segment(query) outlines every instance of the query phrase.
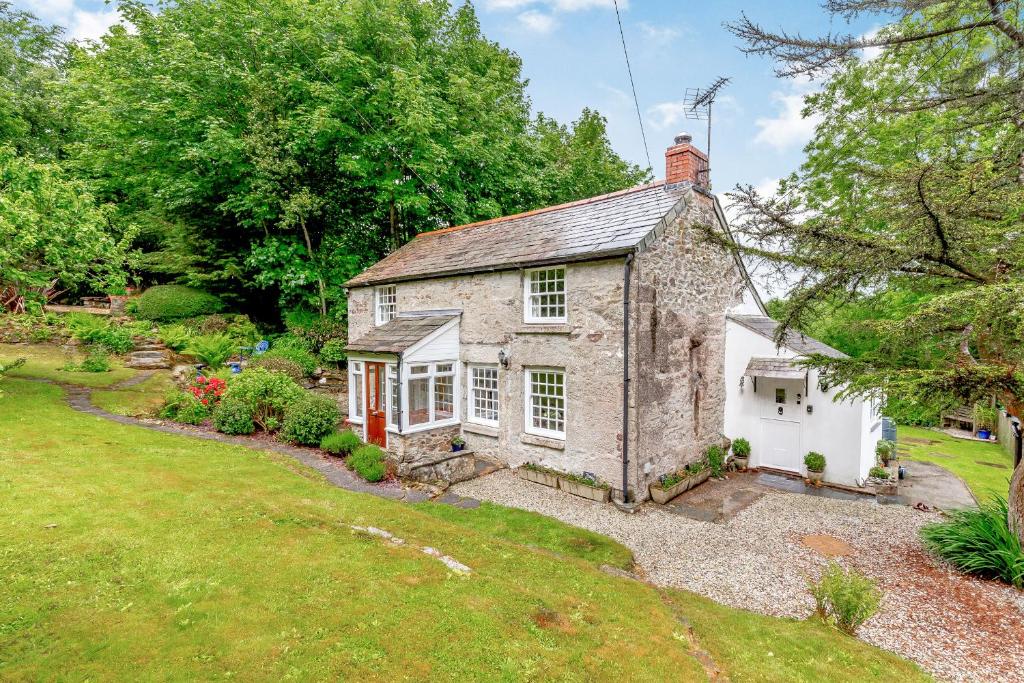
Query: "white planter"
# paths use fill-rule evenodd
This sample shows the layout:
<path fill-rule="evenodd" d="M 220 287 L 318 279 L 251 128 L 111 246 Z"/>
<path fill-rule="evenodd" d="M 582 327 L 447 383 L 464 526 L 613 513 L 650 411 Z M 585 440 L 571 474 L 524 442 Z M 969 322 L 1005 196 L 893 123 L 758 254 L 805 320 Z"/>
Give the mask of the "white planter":
<path fill-rule="evenodd" d="M 607 502 L 610 497 L 610 489 L 594 487 L 575 481 L 561 477 L 559 477 L 558 482 L 559 488 L 571 494 L 590 499 L 599 502 Z"/>
<path fill-rule="evenodd" d="M 523 467 L 521 467 L 516 470 L 520 478 L 554 488 L 558 488 L 559 479 L 556 475 L 541 471 L 534 470 Z"/>

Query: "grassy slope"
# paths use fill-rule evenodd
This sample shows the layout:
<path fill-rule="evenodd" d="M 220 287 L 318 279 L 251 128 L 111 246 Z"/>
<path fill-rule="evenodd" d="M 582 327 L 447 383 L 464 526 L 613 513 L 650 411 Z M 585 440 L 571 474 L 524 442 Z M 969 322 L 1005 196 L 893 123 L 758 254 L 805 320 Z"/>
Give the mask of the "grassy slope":
<path fill-rule="evenodd" d="M 613 542 L 537 515 L 488 506 L 476 511 L 408 506 L 335 489 L 292 461 L 263 453 L 112 424 L 65 408 L 55 387 L 7 379 L 0 405 L 0 622 L 0 679 L 133 677 L 147 679 L 324 677 L 538 679 L 702 680 L 704 672 L 689 654 L 672 609 L 648 586 L 599 573 L 592 563 L 526 549 L 519 542 L 615 565 L 628 562 L 628 551 Z M 832 680 L 910 680 L 923 678 L 910 664 L 814 623 L 772 619 L 726 608 L 689 594 L 673 593 L 674 612 L 685 615 L 732 680 L 800 680 L 809 672 L 825 672 Z M 382 526 L 416 544 L 434 546 L 475 568 L 471 577 L 459 577 L 410 547 L 392 547 L 350 531 L 342 523 Z M 835 658 L 845 666 L 822 670 L 821 661 Z M 767 647 L 774 653 L 767 667 L 757 661 Z"/>
<path fill-rule="evenodd" d="M 85 353 L 77 352 L 65 353 L 60 347 L 44 345 L 0 344 L 0 360 L 12 361 L 18 358 L 26 358 L 26 364 L 7 373 L 13 377 L 35 377 L 92 387 L 106 387 L 133 376 L 135 371 L 124 367 L 115 357 L 111 358 L 111 370 L 104 373 L 70 372 L 60 369 L 68 362 L 78 363 L 85 358 Z"/>
<path fill-rule="evenodd" d="M 987 498 L 993 491 L 1005 496 L 1009 488 L 1009 480 L 1012 469 L 1012 458 L 997 444 L 953 438 L 940 432 L 921 428 L 901 426 L 898 431 L 899 443 L 902 458 L 931 462 L 947 469 L 963 479 L 978 499 Z M 907 437 L 938 442 L 933 444 L 916 444 L 905 441 Z M 1002 464 L 1005 468 L 998 468 L 980 464 L 984 462 Z"/>
<path fill-rule="evenodd" d="M 120 389 L 92 391 L 91 400 L 94 405 L 114 414 L 132 416 L 153 416 L 163 407 L 165 395 L 174 385 L 169 371 L 157 371 L 153 376 L 136 385 Z"/>

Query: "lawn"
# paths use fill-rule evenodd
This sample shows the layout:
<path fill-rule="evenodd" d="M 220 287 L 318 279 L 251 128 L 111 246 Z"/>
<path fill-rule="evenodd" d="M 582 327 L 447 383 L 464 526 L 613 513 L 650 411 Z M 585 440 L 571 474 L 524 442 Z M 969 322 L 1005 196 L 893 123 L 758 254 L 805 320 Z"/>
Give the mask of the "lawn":
<path fill-rule="evenodd" d="M 94 405 L 110 413 L 135 417 L 142 416 L 153 416 L 163 407 L 166 394 L 174 386 L 170 372 L 161 370 L 155 372 L 152 376 L 140 383 L 129 387 L 114 389 L 104 389 L 92 391 L 91 400 Z"/>
<path fill-rule="evenodd" d="M 936 464 L 952 472 L 964 480 L 978 500 L 988 497 L 994 492 L 1005 497 L 1009 488 L 1009 480 L 1013 467 L 1012 457 L 998 444 L 954 438 L 941 432 L 922 428 L 901 426 L 898 431 L 900 458 L 923 461 Z"/>
<path fill-rule="evenodd" d="M 494 505 L 471 511 L 406 505 L 331 487 L 316 473 L 283 456 L 122 425 L 72 411 L 63 403 L 60 387 L 13 379 L 4 379 L 0 410 L 0 659 L 0 680 L 132 678 L 142 680 L 327 678 L 509 680 L 705 680 L 704 668 L 691 653 L 679 616 L 685 616 L 732 680 L 800 680 L 815 674 L 834 680 L 923 680 L 922 674 L 909 663 L 811 621 L 776 620 L 726 608 L 681 592 L 666 597 L 645 584 L 611 576 L 596 565 L 628 563 L 628 551 L 610 540 L 537 515 L 511 513 Z M 468 576 L 456 574 L 412 546 L 432 546 L 473 568 Z M 398 547 L 347 526 L 379 526 L 407 540 Z M 771 666 L 756 665 L 763 647 L 772 648 Z"/>
<path fill-rule="evenodd" d="M 126 379 L 134 375 L 135 371 L 124 367 L 115 357 L 111 357 L 111 370 L 103 373 L 73 372 L 62 369 L 67 363 L 79 363 L 84 359 L 86 354 L 77 350 L 65 350 L 61 347 L 49 345 L 0 344 L 0 361 L 11 361 L 24 357 L 27 363 L 7 373 L 13 377 L 35 377 L 92 387 L 106 387 Z"/>

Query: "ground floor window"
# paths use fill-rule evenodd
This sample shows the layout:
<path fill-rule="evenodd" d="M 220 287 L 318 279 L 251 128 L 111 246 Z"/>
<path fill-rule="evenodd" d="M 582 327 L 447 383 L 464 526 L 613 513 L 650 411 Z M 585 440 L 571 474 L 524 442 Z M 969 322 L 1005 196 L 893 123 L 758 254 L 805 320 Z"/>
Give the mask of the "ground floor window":
<path fill-rule="evenodd" d="M 399 410 L 399 385 L 396 374 L 397 366 L 390 363 L 387 367 L 387 425 L 392 428 L 398 429 Z"/>
<path fill-rule="evenodd" d="M 565 374 L 564 369 L 548 368 L 526 370 L 526 408 L 525 412 L 526 418 L 525 430 L 529 433 L 561 439 L 565 439 L 566 400 L 565 388 Z"/>
<path fill-rule="evenodd" d="M 364 398 L 363 363 L 360 361 L 351 361 L 349 364 L 350 373 L 349 410 L 350 419 L 357 421 L 361 421 L 365 412 L 364 408 L 365 402 Z"/>
<path fill-rule="evenodd" d="M 497 366 L 470 366 L 469 371 L 469 395 L 468 416 L 471 421 L 497 426 L 499 411 L 498 370 Z"/>
<path fill-rule="evenodd" d="M 408 426 L 418 426 L 450 421 L 457 418 L 455 409 L 456 401 L 455 391 L 456 387 L 456 363 L 450 362 L 441 362 L 409 364 L 406 374 L 406 382 L 408 406 Z"/>

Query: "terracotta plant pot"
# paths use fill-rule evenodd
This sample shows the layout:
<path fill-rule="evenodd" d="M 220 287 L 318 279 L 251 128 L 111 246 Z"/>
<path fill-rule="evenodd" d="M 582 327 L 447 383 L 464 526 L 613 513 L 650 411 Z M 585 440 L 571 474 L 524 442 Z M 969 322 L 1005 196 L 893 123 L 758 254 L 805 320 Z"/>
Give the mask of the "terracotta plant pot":
<path fill-rule="evenodd" d="M 517 468 L 518 475 L 525 480 L 537 483 L 554 488 L 558 488 L 559 479 L 556 475 L 546 472 L 529 469 L 524 467 Z"/>
<path fill-rule="evenodd" d="M 559 476 L 558 481 L 559 488 L 571 494 L 599 502 L 608 502 L 610 495 L 610 489 L 590 486 L 586 484 L 565 478 Z"/>

